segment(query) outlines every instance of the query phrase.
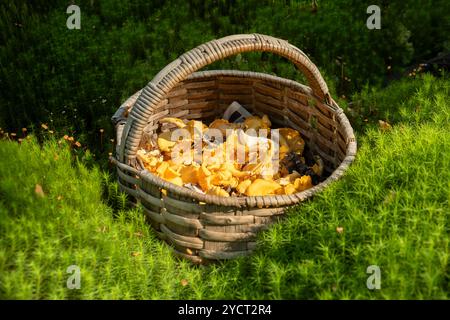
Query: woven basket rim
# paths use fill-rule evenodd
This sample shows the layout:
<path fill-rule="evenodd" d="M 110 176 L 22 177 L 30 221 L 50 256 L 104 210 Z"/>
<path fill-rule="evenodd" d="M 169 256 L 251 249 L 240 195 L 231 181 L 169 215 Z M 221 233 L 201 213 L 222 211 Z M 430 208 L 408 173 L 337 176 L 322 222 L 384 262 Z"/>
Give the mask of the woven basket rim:
<path fill-rule="evenodd" d="M 140 169 L 121 162 L 116 157 L 110 157 L 111 161 L 119 167 L 125 169 L 139 177 L 141 181 L 149 183 L 167 191 L 181 196 L 191 198 L 204 203 L 223 206 L 239 207 L 274 207 L 273 203 L 277 203 L 276 207 L 281 206 L 293 205 L 303 201 L 311 197 L 315 194 L 321 191 L 332 182 L 337 180 L 342 176 L 354 159 L 356 154 L 356 142 L 353 130 L 348 119 L 343 111 L 333 99 L 330 104 L 324 101 L 323 103 L 332 109 L 335 114 L 346 128 L 347 142 L 346 155 L 339 165 L 331 174 L 327 179 L 309 189 L 290 195 L 275 195 L 257 196 L 235 197 L 236 196 L 224 197 L 204 194 L 187 188 L 176 185 L 161 178 L 144 169 Z M 229 70 L 207 70 L 192 73 L 186 80 L 211 77 L 224 76 L 232 76 L 254 78 L 261 78 L 261 80 L 267 80 L 281 84 L 315 97 L 312 92 L 311 88 L 295 81 L 277 76 L 251 71 Z M 121 108 L 125 105 L 130 105 L 129 101 L 136 97 L 139 91 L 131 96 L 122 104 Z M 127 143 L 122 138 L 119 143 Z M 117 116 L 113 121 L 118 122 Z M 141 188 L 137 186 L 138 190 Z"/>

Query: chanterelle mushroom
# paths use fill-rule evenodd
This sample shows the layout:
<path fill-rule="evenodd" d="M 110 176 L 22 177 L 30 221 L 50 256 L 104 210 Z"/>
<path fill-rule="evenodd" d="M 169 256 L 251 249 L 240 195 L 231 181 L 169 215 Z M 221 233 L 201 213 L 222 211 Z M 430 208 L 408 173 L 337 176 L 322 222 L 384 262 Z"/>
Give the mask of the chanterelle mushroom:
<path fill-rule="evenodd" d="M 199 168 L 192 165 L 186 165 L 188 166 L 183 166 L 180 171 L 181 177 L 183 181 L 184 184 L 194 184 L 198 183 L 198 178 L 197 173 Z"/>
<path fill-rule="evenodd" d="M 236 188 L 237 191 L 242 194 L 246 194 L 245 193 L 247 189 L 252 183 L 253 182 L 249 179 L 243 180 L 245 181 L 240 182 Z"/>
<path fill-rule="evenodd" d="M 272 180 L 258 179 L 254 180 L 251 185 L 246 189 L 245 194 L 248 196 L 262 196 L 272 194 L 274 194 L 276 190 L 280 189 L 281 187 L 279 184 Z"/>
<path fill-rule="evenodd" d="M 288 195 L 296 193 L 297 191 L 294 185 L 293 184 L 289 184 L 285 186 L 284 187 L 284 194 Z"/>
<path fill-rule="evenodd" d="M 157 143 L 159 148 L 162 152 L 170 152 L 175 145 L 176 143 L 177 142 L 172 140 L 172 132 L 170 131 L 160 133 L 157 139 Z"/>
<path fill-rule="evenodd" d="M 260 129 L 269 129 L 271 125 L 271 123 L 267 115 L 265 115 L 261 118 L 257 116 L 252 116 L 245 119 L 244 124 L 244 128 L 247 129 L 253 129 L 257 131 Z"/>
<path fill-rule="evenodd" d="M 198 183 L 204 192 L 207 192 L 212 186 L 211 180 L 212 180 L 211 172 L 203 165 L 198 169 L 197 174 Z"/>
<path fill-rule="evenodd" d="M 243 123 L 231 123 L 225 119 L 217 119 L 212 122 L 209 127 L 196 120 L 184 120 L 172 117 L 162 118 L 159 123 L 169 124 L 170 131 L 160 133 L 153 138 L 152 143 L 148 148 L 158 148 L 151 151 L 139 150 L 137 154 L 138 160 L 146 169 L 169 182 L 189 188 L 194 191 L 224 197 L 245 195 L 250 196 L 255 196 L 292 194 L 312 187 L 314 179 L 322 174 L 323 168 L 323 161 L 316 159 L 316 163 L 312 168 L 307 166 L 302 156 L 304 142 L 299 132 L 290 128 L 279 128 L 279 149 L 275 144 L 275 131 L 270 129 L 272 124 L 267 115 L 260 117 L 247 114 Z M 260 129 L 266 129 L 267 136 L 260 136 Z M 220 132 L 224 134 L 225 141 L 215 136 Z M 229 129 L 253 129 L 253 131 L 234 130 L 230 133 Z M 201 165 L 197 155 L 202 155 Z M 280 159 L 279 166 L 274 166 Z"/>
<path fill-rule="evenodd" d="M 310 176 L 305 175 L 300 178 L 295 179 L 294 185 L 298 192 L 299 191 L 303 191 L 312 187 L 312 180 Z"/>
<path fill-rule="evenodd" d="M 209 126 L 210 129 L 217 129 L 221 131 L 224 136 L 226 135 L 226 130 L 232 129 L 236 129 L 240 128 L 240 124 L 229 123 L 229 121 L 224 119 L 217 119 L 213 121 Z"/>
<path fill-rule="evenodd" d="M 175 125 L 179 128 L 183 128 L 187 126 L 186 125 L 183 120 L 182 120 L 178 118 L 171 117 L 167 117 L 160 120 L 160 123 L 170 123 Z"/>
<path fill-rule="evenodd" d="M 293 129 L 289 128 L 280 128 L 279 131 L 280 135 L 280 139 L 281 141 L 281 136 L 283 137 L 289 146 L 290 150 L 291 151 L 300 154 L 303 152 L 304 147 L 305 143 L 303 139 L 301 137 L 299 132 Z"/>
<path fill-rule="evenodd" d="M 206 193 L 206 194 L 211 195 L 221 196 L 226 197 L 230 197 L 230 194 L 225 190 L 217 186 L 212 186 Z"/>

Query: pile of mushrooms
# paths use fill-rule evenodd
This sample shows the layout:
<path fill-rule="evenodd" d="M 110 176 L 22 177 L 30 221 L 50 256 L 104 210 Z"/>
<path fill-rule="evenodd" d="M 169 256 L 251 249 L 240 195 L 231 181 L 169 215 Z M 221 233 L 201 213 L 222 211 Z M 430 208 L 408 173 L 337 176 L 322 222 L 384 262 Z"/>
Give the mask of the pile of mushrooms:
<path fill-rule="evenodd" d="M 323 161 L 317 156 L 315 163 L 311 166 L 306 165 L 303 155 L 305 143 L 298 131 L 291 128 L 279 128 L 279 140 L 276 158 L 270 152 L 274 147 L 271 130 L 271 122 L 267 115 L 247 117 L 242 123 L 231 123 L 225 119 L 216 119 L 208 127 L 200 121 L 175 118 L 166 118 L 159 120 L 165 130 L 157 135 L 149 146 L 138 151 L 137 157 L 142 167 L 161 178 L 179 186 L 183 186 L 200 193 L 225 197 L 240 196 L 287 195 L 308 189 L 319 182 L 323 173 Z M 249 148 L 252 144 L 266 142 L 267 152 L 264 159 L 255 159 Z M 195 135 L 206 132 L 210 129 L 218 129 L 225 137 L 223 141 L 215 142 L 208 141 L 209 137 L 205 134 L 196 142 Z M 189 148 L 181 161 L 172 159 L 173 151 L 182 145 Z M 244 163 L 238 161 L 229 156 L 228 146 L 233 146 L 232 154 L 236 155 L 240 146 L 244 150 L 243 159 Z M 250 129 L 257 131 L 264 128 L 268 133 L 267 139 L 245 134 Z M 197 149 L 208 153 L 207 161 L 196 161 L 195 154 Z M 184 129 L 191 134 L 181 137 L 173 133 L 177 129 Z M 274 160 L 279 160 L 277 170 L 269 171 L 273 166 Z"/>

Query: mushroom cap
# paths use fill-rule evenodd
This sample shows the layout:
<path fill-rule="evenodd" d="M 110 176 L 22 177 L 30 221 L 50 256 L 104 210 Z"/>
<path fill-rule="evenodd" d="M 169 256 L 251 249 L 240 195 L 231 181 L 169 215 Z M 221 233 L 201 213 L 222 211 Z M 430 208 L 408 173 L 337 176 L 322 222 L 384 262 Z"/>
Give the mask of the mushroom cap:
<path fill-rule="evenodd" d="M 244 122 L 244 128 L 247 129 L 253 129 L 257 131 L 260 129 L 269 129 L 271 125 L 271 123 L 267 115 L 265 115 L 261 118 L 258 116 L 251 116 L 246 118 Z"/>
<path fill-rule="evenodd" d="M 248 196 L 262 196 L 270 194 L 274 194 L 276 190 L 282 188 L 279 184 L 272 180 L 258 179 L 257 179 L 252 182 L 252 184 L 246 189 L 245 194 Z"/>
<path fill-rule="evenodd" d="M 305 175 L 303 176 L 295 179 L 294 184 L 295 188 L 300 192 L 310 188 L 313 186 L 311 177 L 307 175 Z"/>
<path fill-rule="evenodd" d="M 172 135 L 172 131 L 167 131 L 162 133 L 161 133 L 158 135 L 157 142 L 159 149 L 163 152 L 170 152 L 175 145 L 177 141 L 173 141 Z"/>
<path fill-rule="evenodd" d="M 179 128 L 184 128 L 186 125 L 183 120 L 178 118 L 172 117 L 167 117 L 160 120 L 160 123 L 170 123 L 175 125 Z"/>
<path fill-rule="evenodd" d="M 293 184 L 289 184 L 285 186 L 284 187 L 284 194 L 288 195 L 296 193 L 297 191 L 294 185 Z"/>
<path fill-rule="evenodd" d="M 291 152 L 302 153 L 304 149 L 305 143 L 300 134 L 298 131 L 291 128 L 281 128 L 279 129 L 280 137 L 280 145 L 283 138 L 288 145 L 290 150 L 288 151 Z"/>
<path fill-rule="evenodd" d="M 181 177 L 183 181 L 184 184 L 197 184 L 198 182 L 198 178 L 197 173 L 199 168 L 192 165 L 186 165 L 188 166 L 183 166 L 180 171 Z"/>
<path fill-rule="evenodd" d="M 237 191 L 242 194 L 246 194 L 245 193 L 247 189 L 252 183 L 253 182 L 249 179 L 247 179 L 242 181 L 241 181 L 236 188 Z"/>
<path fill-rule="evenodd" d="M 175 177 L 171 179 L 165 179 L 168 181 L 174 184 L 179 186 L 183 186 L 183 182 L 181 178 L 182 177 Z"/>
<path fill-rule="evenodd" d="M 226 197 L 230 197 L 230 194 L 225 190 L 220 187 L 216 186 L 212 186 L 206 193 L 206 194 L 211 195 L 221 196 Z"/>
<path fill-rule="evenodd" d="M 240 124 L 230 123 L 228 120 L 224 119 L 215 119 L 209 126 L 210 129 L 217 129 L 221 131 L 223 135 L 226 135 L 226 131 L 232 129 L 236 129 L 240 128 L 241 125 Z"/>

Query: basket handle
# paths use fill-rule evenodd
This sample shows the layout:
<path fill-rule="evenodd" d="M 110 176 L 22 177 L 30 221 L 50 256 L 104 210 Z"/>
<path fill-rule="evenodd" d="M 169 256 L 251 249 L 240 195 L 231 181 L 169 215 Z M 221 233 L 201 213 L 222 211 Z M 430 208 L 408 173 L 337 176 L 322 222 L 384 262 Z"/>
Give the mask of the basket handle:
<path fill-rule="evenodd" d="M 154 109 L 163 99 L 164 95 L 168 92 L 177 84 L 185 79 L 194 72 L 211 63 L 242 52 L 257 51 L 262 51 L 275 53 L 290 60 L 305 76 L 314 94 L 322 101 L 329 104 L 331 100 L 327 86 L 318 69 L 302 51 L 284 40 L 261 34 L 243 34 L 229 36 L 207 42 L 185 53 L 162 69 L 146 86 L 142 91 L 129 115 L 124 129 L 118 154 L 119 162 L 134 163 L 137 151 L 145 126 Z"/>

